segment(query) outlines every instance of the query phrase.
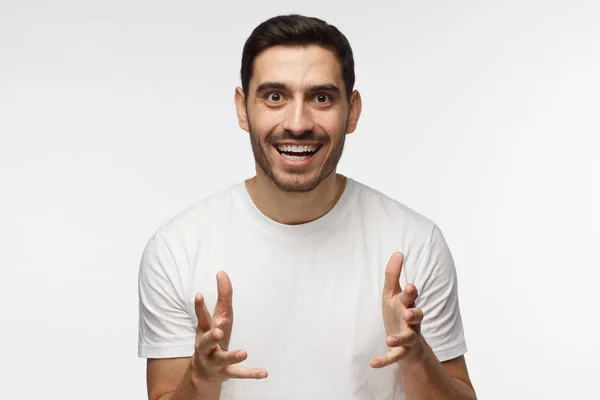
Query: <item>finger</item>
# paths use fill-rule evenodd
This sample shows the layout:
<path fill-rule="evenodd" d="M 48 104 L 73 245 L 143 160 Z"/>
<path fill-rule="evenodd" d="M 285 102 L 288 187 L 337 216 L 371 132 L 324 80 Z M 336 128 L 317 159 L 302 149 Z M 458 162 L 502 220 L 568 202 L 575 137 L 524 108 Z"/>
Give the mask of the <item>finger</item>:
<path fill-rule="evenodd" d="M 417 325 L 421 324 L 422 321 L 424 316 L 423 311 L 419 308 L 412 308 L 405 311 L 404 316 L 405 321 L 410 325 Z"/>
<path fill-rule="evenodd" d="M 205 304 L 204 297 L 201 293 L 197 293 L 195 299 L 195 311 L 198 321 L 198 328 L 204 332 L 209 331 L 212 327 L 210 314 L 209 314 Z"/>
<path fill-rule="evenodd" d="M 415 342 L 417 337 L 417 333 L 413 330 L 409 328 L 402 332 L 398 334 L 388 336 L 386 340 L 386 344 L 391 347 L 396 347 L 405 346 L 407 347 L 413 345 Z"/>
<path fill-rule="evenodd" d="M 223 338 L 224 335 L 222 330 L 215 328 L 201 335 L 197 335 L 195 350 L 197 353 L 206 355 L 212 351 L 217 348 L 218 344 Z"/>
<path fill-rule="evenodd" d="M 374 368 L 382 368 L 392 364 L 401 360 L 407 353 L 406 348 L 402 347 L 393 348 L 385 354 L 376 358 L 372 359 L 370 365 Z"/>
<path fill-rule="evenodd" d="M 232 314 L 232 285 L 227 273 L 221 270 L 217 275 L 217 288 L 218 296 L 217 301 L 215 306 L 214 315 L 228 315 Z"/>
<path fill-rule="evenodd" d="M 243 350 L 238 350 L 234 351 L 218 351 L 213 354 L 210 360 L 216 364 L 216 365 L 221 367 L 230 365 L 242 362 L 247 358 L 247 352 Z"/>
<path fill-rule="evenodd" d="M 262 379 L 267 378 L 268 374 L 266 370 L 258 368 L 247 368 L 235 365 L 231 365 L 225 368 L 225 372 L 229 378 L 240 379 Z"/>
<path fill-rule="evenodd" d="M 400 300 L 405 307 L 410 308 L 414 307 L 416 299 L 417 299 L 418 295 L 418 291 L 416 287 L 411 283 L 407 284 L 404 290 L 400 295 Z"/>
<path fill-rule="evenodd" d="M 402 291 L 400 287 L 400 281 L 399 283 L 400 276 L 402 269 L 403 264 L 404 256 L 401 252 L 395 252 L 391 257 L 386 267 L 385 274 L 385 278 L 383 290 L 383 296 L 392 296 Z"/>

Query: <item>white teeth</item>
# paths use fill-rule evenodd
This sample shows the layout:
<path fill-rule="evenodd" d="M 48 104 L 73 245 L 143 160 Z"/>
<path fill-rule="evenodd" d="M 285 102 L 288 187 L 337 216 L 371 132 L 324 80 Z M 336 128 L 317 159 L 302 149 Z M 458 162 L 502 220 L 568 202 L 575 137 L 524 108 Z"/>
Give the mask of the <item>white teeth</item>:
<path fill-rule="evenodd" d="M 294 153 L 313 152 L 317 151 L 318 147 L 318 145 L 278 145 L 277 147 L 279 151 L 283 152 Z"/>
<path fill-rule="evenodd" d="M 303 156 L 289 155 L 285 153 L 282 153 L 282 157 L 293 161 L 300 161 L 305 160 L 309 158 L 309 156 Z"/>

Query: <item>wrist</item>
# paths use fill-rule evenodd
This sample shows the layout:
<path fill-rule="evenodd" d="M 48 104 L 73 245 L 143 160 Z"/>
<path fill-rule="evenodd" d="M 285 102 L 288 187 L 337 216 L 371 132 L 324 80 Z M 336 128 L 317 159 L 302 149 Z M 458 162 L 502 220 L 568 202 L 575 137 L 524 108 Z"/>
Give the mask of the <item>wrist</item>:
<path fill-rule="evenodd" d="M 222 382 L 216 381 L 211 381 L 206 379 L 203 375 L 199 373 L 196 367 L 195 361 L 195 357 L 192 357 L 189 365 L 188 366 L 189 371 L 193 388 L 196 393 L 205 395 L 214 393 L 218 395 L 220 393 Z"/>
<path fill-rule="evenodd" d="M 419 334 L 414 344 L 410 347 L 407 355 L 397 362 L 400 366 L 404 366 L 418 364 L 424 362 L 426 352 L 427 344 L 423 336 Z"/>

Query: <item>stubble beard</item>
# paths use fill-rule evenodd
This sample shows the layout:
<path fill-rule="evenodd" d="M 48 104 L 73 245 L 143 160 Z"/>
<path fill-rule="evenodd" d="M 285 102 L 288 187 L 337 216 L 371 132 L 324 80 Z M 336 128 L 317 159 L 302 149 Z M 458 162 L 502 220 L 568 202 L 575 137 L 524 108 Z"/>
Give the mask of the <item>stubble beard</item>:
<path fill-rule="evenodd" d="M 288 171 L 278 173 L 274 170 L 273 165 L 269 160 L 266 149 L 260 142 L 257 135 L 255 134 L 250 126 L 249 133 L 252 149 L 256 165 L 260 168 L 273 184 L 280 190 L 287 193 L 304 193 L 312 191 L 316 188 L 334 171 L 335 171 L 343 153 L 345 142 L 345 125 L 343 134 L 337 136 L 341 138 L 338 143 L 333 143 L 329 138 L 327 143 L 332 148 L 331 152 L 323 165 L 317 173 L 312 179 L 307 180 L 302 178 L 305 173 L 300 172 L 296 173 Z M 281 174 L 289 176 L 297 175 L 297 179 L 291 179 L 279 176 Z M 266 146 L 271 146 L 269 139 L 267 137 Z M 307 136 L 315 137 L 309 132 Z"/>

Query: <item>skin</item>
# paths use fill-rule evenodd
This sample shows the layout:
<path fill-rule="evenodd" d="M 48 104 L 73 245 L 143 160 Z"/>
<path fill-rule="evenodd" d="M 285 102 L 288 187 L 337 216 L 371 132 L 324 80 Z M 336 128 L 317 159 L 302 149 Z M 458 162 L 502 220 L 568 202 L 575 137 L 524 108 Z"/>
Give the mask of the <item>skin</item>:
<path fill-rule="evenodd" d="M 254 73 L 249 86 L 247 99 L 240 87 L 235 90 L 235 102 L 240 127 L 249 133 L 256 162 L 256 176 L 245 183 L 254 202 L 260 210 L 275 221 L 287 224 L 296 224 L 314 220 L 325 214 L 334 206 L 345 185 L 345 178 L 336 174 L 336 168 L 342 154 L 346 135 L 355 132 L 362 108 L 362 100 L 358 91 L 346 95 L 340 64 L 333 53 L 318 46 L 298 47 L 277 46 L 266 50 L 255 59 Z M 299 170 L 283 166 L 273 144 L 282 142 L 291 143 L 318 143 L 323 144 L 310 168 Z"/>
<path fill-rule="evenodd" d="M 256 165 L 256 176 L 246 182 L 246 188 L 254 203 L 265 215 L 278 222 L 288 224 L 306 223 L 324 215 L 336 204 L 345 186 L 346 179 L 335 171 L 343 151 L 345 136 L 355 131 L 363 107 L 359 91 L 346 94 L 340 64 L 333 53 L 317 46 L 297 47 L 278 46 L 266 50 L 255 59 L 253 75 L 246 96 L 240 87 L 235 90 L 235 103 L 240 127 L 249 134 Z M 202 294 L 196 294 L 195 307 L 198 322 L 194 356 L 186 358 L 148 359 L 147 382 L 150 400 L 209 399 L 219 399 L 222 383 L 229 379 L 266 379 L 269 373 L 261 368 L 247 368 L 237 365 L 249 356 L 244 349 L 229 350 L 229 340 L 233 328 L 232 285 L 226 272 L 218 272 L 217 277 L 218 300 L 211 316 L 206 308 Z M 386 277 L 382 295 L 382 312 L 389 350 L 386 354 L 375 355 L 371 362 L 372 368 L 384 368 L 394 363 L 400 364 L 400 372 L 408 399 L 476 399 L 463 356 L 440 363 L 420 333 L 423 311 L 414 306 L 419 290 L 410 283 L 403 289 L 398 285 L 404 257 L 401 253 L 393 253 L 386 268 Z M 283 164 L 273 144 L 282 143 L 317 143 L 322 146 L 309 166 L 298 168 Z"/>

